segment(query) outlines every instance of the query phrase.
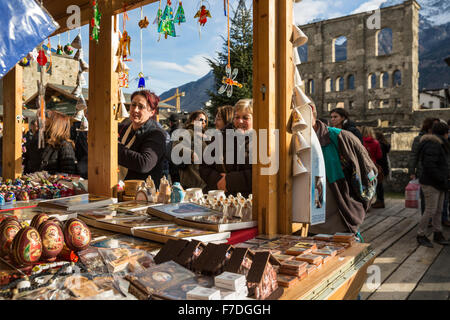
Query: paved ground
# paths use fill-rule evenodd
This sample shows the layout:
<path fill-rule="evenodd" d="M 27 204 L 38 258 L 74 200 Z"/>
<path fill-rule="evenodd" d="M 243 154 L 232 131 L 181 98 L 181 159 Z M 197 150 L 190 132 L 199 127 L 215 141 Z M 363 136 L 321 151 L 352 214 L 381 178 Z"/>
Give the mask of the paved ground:
<path fill-rule="evenodd" d="M 365 242 L 371 243 L 377 255 L 374 265 L 379 267 L 380 283 L 378 287 L 374 285 L 369 287 L 365 284 L 361 291 L 362 299 L 375 300 L 450 300 L 450 246 L 443 246 L 433 243 L 434 249 L 418 246 L 416 239 L 417 228 L 420 217 L 419 209 L 405 209 L 404 200 L 396 199 L 387 199 L 385 209 L 370 209 L 360 230 Z M 450 238 L 450 228 L 444 227 L 445 237 Z M 428 235 L 432 241 L 431 227 Z"/>

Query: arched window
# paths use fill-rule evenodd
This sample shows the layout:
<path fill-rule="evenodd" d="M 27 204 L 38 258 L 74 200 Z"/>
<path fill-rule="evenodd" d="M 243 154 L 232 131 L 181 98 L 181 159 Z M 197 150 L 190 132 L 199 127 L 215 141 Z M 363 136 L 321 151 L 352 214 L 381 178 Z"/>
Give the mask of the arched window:
<path fill-rule="evenodd" d="M 307 62 L 308 62 L 308 44 L 306 43 L 302 46 L 298 47 L 298 51 L 300 59 L 302 63 Z"/>
<path fill-rule="evenodd" d="M 338 102 L 336 105 L 336 108 L 345 108 L 345 103 L 341 101 L 342 102 Z"/>
<path fill-rule="evenodd" d="M 352 74 L 347 77 L 347 89 L 350 90 L 354 90 L 355 88 L 355 78 L 353 74 Z"/>
<path fill-rule="evenodd" d="M 376 87 L 376 75 L 373 73 L 372 73 L 368 75 L 368 85 L 367 83 L 368 89 L 375 89 Z"/>
<path fill-rule="evenodd" d="M 337 77 L 336 80 L 336 86 L 335 91 L 337 92 L 344 91 L 344 78 L 342 77 Z"/>
<path fill-rule="evenodd" d="M 383 108 L 387 108 L 391 105 L 390 104 L 388 99 L 384 99 L 383 101 L 382 99 L 381 106 L 379 107 Z"/>
<path fill-rule="evenodd" d="M 373 101 L 369 101 L 368 104 L 368 109 L 374 109 L 374 102 Z"/>
<path fill-rule="evenodd" d="M 393 36 L 392 29 L 388 28 L 385 28 L 377 32 L 376 47 L 377 51 L 376 52 L 377 56 L 379 56 L 388 55 L 392 53 L 393 49 Z"/>
<path fill-rule="evenodd" d="M 393 87 L 398 87 L 402 85 L 402 78 L 401 71 L 397 70 L 395 72 L 394 70 L 393 77 Z"/>
<path fill-rule="evenodd" d="M 380 76 L 380 87 L 383 88 L 388 88 L 389 86 L 389 74 L 386 72 L 382 72 Z"/>
<path fill-rule="evenodd" d="M 332 62 L 336 62 L 343 61 L 347 60 L 347 39 L 345 36 L 341 36 L 341 37 L 333 39 L 332 48 Z"/>
<path fill-rule="evenodd" d="M 331 92 L 332 90 L 332 82 L 331 78 L 326 78 L 325 81 L 325 92 Z"/>
<path fill-rule="evenodd" d="M 314 85 L 314 81 L 313 79 L 309 79 L 307 83 L 307 87 L 306 90 L 308 94 L 314 94 L 315 90 Z"/>

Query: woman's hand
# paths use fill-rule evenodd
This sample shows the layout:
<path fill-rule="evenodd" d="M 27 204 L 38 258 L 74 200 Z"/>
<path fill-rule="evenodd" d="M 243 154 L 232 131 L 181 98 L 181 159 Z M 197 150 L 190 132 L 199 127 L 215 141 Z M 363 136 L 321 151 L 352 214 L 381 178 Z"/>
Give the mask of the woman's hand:
<path fill-rule="evenodd" d="M 222 178 L 217 182 L 217 186 L 218 190 L 222 190 L 226 192 L 227 192 L 226 185 L 226 175 L 225 173 L 221 173 Z"/>

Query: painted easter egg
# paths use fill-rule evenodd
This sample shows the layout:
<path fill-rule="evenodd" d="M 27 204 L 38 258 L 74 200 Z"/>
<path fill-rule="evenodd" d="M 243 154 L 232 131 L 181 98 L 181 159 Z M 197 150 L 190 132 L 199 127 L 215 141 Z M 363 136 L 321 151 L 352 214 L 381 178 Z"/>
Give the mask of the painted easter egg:
<path fill-rule="evenodd" d="M 39 213 L 34 216 L 31 221 L 30 226 L 36 229 L 39 229 L 40 224 L 41 224 L 49 219 L 49 216 L 45 213 Z"/>
<path fill-rule="evenodd" d="M 0 256 L 4 257 L 4 256 L 8 255 L 10 251 L 10 247 L 13 240 L 16 235 L 22 227 L 17 219 L 12 217 L 5 218 L 0 224 Z"/>
<path fill-rule="evenodd" d="M 65 242 L 68 248 L 76 252 L 86 249 L 89 245 L 91 240 L 91 233 L 89 229 L 86 224 L 82 221 L 75 218 L 73 218 L 68 220 L 65 224 L 64 229 L 64 234 Z"/>
<path fill-rule="evenodd" d="M 42 241 L 42 257 L 48 261 L 52 261 L 56 259 L 56 257 L 61 251 L 64 245 L 64 236 L 61 228 L 58 222 L 51 220 L 47 220 L 42 223 L 39 227 L 38 231 Z"/>
<path fill-rule="evenodd" d="M 16 197 L 14 192 L 11 191 L 7 193 L 5 197 L 5 201 L 8 203 L 15 203 L 16 201 Z"/>
<path fill-rule="evenodd" d="M 10 254 L 17 266 L 31 265 L 39 260 L 41 256 L 42 252 L 42 245 L 40 236 L 38 232 L 34 227 L 30 227 L 23 228 L 17 233 L 12 242 Z"/>

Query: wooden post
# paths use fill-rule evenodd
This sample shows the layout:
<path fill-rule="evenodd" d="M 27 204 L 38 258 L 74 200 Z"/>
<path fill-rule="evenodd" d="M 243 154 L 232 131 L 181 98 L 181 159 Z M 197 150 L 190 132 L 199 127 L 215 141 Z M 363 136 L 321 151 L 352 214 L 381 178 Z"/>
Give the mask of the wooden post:
<path fill-rule="evenodd" d="M 2 148 L 2 177 L 8 179 L 14 179 L 20 177 L 22 173 L 22 150 L 21 146 L 22 140 L 22 101 L 23 85 L 22 81 L 23 75 L 23 68 L 17 65 L 7 73 L 3 79 L 3 105 L 4 111 L 3 120 L 4 120 Z"/>
<path fill-rule="evenodd" d="M 278 206 L 278 232 L 282 234 L 290 234 L 292 230 L 292 156 L 290 153 L 290 143 L 292 135 L 286 131 L 291 111 L 291 106 L 294 78 L 293 53 L 293 48 L 291 40 L 293 24 L 293 1 L 288 0 L 277 1 L 277 46 L 277 108 L 276 115 L 272 115 L 278 117 L 278 123 L 280 142 L 280 152 L 278 182 L 279 197 Z"/>
<path fill-rule="evenodd" d="M 268 133 L 268 156 L 274 153 L 276 142 L 271 130 L 276 129 L 276 91 L 277 87 L 275 74 L 276 68 L 276 29 L 275 25 L 276 19 L 276 0 L 253 0 L 253 7 L 254 38 L 253 49 L 253 86 L 254 114 L 254 127 L 260 141 L 259 129 L 267 129 Z M 258 164 L 253 165 L 252 177 L 254 202 L 253 207 L 253 216 L 257 215 L 258 219 L 258 228 L 260 233 L 269 234 L 275 234 L 278 230 L 278 175 L 262 175 L 260 169 L 264 167 L 258 159 Z"/>
<path fill-rule="evenodd" d="M 118 181 L 118 126 L 113 109 L 118 110 L 118 77 L 115 71 L 118 59 L 115 55 L 117 48 L 118 37 L 114 24 L 118 22 L 113 15 L 112 3 L 108 1 L 98 1 L 99 9 L 102 14 L 98 43 L 92 39 L 89 43 L 89 94 L 88 119 L 89 123 L 88 144 L 89 148 L 88 169 L 88 187 L 89 193 L 107 196 L 112 196 L 114 186 Z M 93 27 L 90 26 L 90 33 Z"/>

